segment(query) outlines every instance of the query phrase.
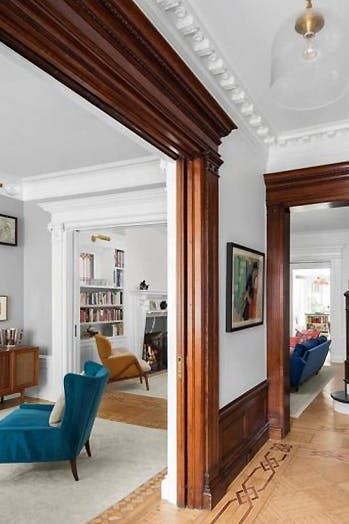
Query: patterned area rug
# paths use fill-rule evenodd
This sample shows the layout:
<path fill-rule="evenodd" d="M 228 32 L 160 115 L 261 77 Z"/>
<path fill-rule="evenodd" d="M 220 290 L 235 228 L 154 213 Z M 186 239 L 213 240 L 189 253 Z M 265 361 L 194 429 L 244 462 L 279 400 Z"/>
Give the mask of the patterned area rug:
<path fill-rule="evenodd" d="M 98 416 L 102 418 L 114 421 L 157 429 L 167 429 L 167 399 L 152 397 L 121 392 L 106 392 L 103 397 L 99 411 Z"/>

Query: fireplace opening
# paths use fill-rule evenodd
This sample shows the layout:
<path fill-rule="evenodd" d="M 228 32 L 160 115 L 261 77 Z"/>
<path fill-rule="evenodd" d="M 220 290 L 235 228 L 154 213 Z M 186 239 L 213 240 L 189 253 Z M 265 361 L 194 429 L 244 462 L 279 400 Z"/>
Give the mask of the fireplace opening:
<path fill-rule="evenodd" d="M 144 337 L 143 352 L 143 359 L 149 363 L 152 371 L 159 371 L 167 369 L 167 316 L 151 318 L 147 317 Z"/>

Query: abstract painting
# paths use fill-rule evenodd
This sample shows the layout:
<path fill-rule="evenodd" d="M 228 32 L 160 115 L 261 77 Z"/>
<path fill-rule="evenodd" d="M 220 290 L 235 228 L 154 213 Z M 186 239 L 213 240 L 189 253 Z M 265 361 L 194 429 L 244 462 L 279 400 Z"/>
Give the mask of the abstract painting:
<path fill-rule="evenodd" d="M 0 214 L 0 244 L 12 246 L 17 246 L 17 219 L 18 218 Z"/>
<path fill-rule="evenodd" d="M 227 277 L 226 300 L 226 331 L 230 332 L 258 325 L 263 324 L 264 306 L 264 263 L 265 257 L 263 253 L 242 246 L 234 243 L 227 243 Z"/>

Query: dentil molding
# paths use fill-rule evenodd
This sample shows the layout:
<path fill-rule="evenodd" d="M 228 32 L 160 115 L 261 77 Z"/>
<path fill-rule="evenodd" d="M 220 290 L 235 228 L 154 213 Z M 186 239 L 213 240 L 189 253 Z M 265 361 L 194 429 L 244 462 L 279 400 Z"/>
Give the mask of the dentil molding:
<path fill-rule="evenodd" d="M 210 85 L 218 96 L 220 102 L 228 111 L 232 112 L 240 128 L 266 147 L 283 148 L 290 145 L 305 144 L 321 140 L 327 140 L 349 132 L 349 123 L 341 123 L 318 127 L 314 126 L 289 133 L 279 134 L 274 130 L 266 115 L 262 114 L 235 70 L 224 55 L 206 27 L 199 18 L 189 0 L 135 0 L 138 5 L 182 56 L 188 64 L 201 78 L 203 82 Z"/>

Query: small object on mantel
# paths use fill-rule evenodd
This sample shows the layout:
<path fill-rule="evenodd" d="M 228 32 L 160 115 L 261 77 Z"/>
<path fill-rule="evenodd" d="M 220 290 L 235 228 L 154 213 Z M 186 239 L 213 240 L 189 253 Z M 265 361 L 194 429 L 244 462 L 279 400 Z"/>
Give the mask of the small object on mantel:
<path fill-rule="evenodd" d="M 140 290 L 148 290 L 149 286 L 146 282 L 145 280 L 144 280 L 140 282 L 139 287 Z"/>
<path fill-rule="evenodd" d="M 95 329 L 91 326 L 89 326 L 86 331 L 88 333 L 89 337 L 93 338 L 93 337 L 99 333 L 99 331 Z"/>
<path fill-rule="evenodd" d="M 346 344 L 346 359 L 344 365 L 344 383 L 345 385 L 344 390 L 341 390 L 331 393 L 331 396 L 335 402 L 334 403 L 334 409 L 339 412 L 349 414 L 349 393 L 348 389 L 349 381 L 349 290 L 344 294 L 346 302 L 346 331 L 347 335 Z"/>

